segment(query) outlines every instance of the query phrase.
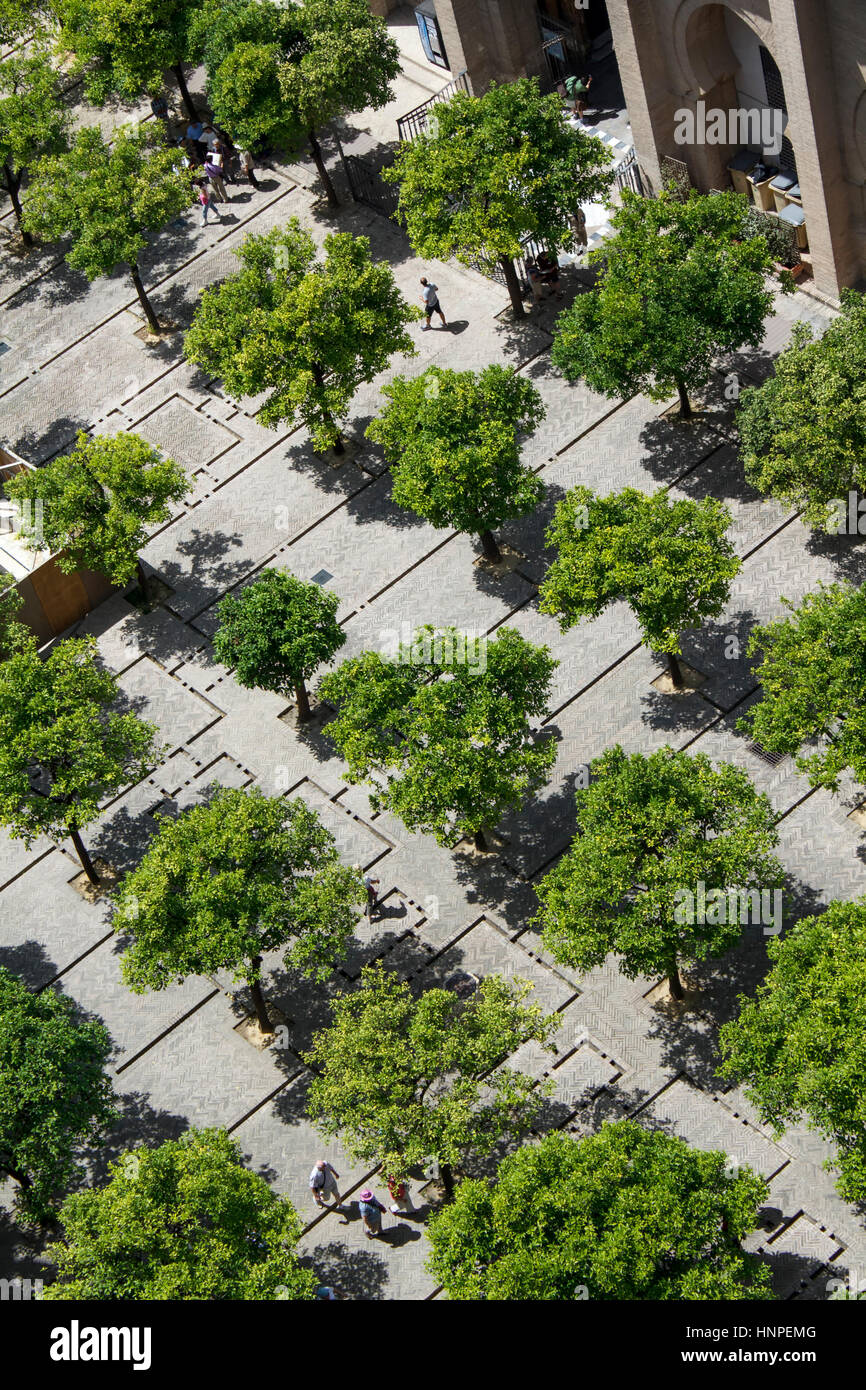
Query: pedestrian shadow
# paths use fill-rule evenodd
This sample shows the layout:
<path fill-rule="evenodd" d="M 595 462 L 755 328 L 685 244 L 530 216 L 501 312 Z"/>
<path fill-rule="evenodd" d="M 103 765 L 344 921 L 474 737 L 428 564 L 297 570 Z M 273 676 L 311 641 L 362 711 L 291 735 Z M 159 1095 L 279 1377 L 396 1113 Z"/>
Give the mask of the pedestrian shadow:
<path fill-rule="evenodd" d="M 393 1248 L 398 1248 L 421 1239 L 421 1232 L 401 1223 L 382 1229 L 376 1239 Z"/>
<path fill-rule="evenodd" d="M 464 332 L 469 326 L 469 320 L 449 320 L 448 325 L 441 331 L 449 332 L 456 335 Z"/>

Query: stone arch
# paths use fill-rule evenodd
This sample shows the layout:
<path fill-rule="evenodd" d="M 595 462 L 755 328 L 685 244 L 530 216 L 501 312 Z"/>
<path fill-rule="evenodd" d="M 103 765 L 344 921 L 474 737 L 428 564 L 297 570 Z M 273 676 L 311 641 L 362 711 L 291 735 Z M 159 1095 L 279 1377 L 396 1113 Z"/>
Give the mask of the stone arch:
<path fill-rule="evenodd" d="M 738 66 L 725 26 L 725 10 L 730 9 L 753 31 L 759 42 L 772 51 L 773 26 L 769 11 L 769 0 L 753 0 L 750 12 L 746 15 L 740 5 L 734 6 L 723 0 L 682 0 L 673 19 L 672 31 L 674 56 L 682 78 L 684 92 L 696 98 L 705 95 L 732 78 Z"/>

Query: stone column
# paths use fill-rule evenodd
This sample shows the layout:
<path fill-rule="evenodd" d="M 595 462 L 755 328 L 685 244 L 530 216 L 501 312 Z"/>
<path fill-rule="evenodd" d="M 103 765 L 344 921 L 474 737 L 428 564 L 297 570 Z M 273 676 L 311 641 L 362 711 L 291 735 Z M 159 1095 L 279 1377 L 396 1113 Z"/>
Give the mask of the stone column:
<path fill-rule="evenodd" d="M 839 120 L 834 77 L 828 49 L 825 6 L 812 0 L 771 0 L 774 55 L 782 74 L 789 107 L 790 139 L 794 147 L 816 288 L 836 298 L 842 286 L 853 284 L 860 275 L 860 259 L 851 219 L 850 190 L 845 181 L 840 151 Z"/>

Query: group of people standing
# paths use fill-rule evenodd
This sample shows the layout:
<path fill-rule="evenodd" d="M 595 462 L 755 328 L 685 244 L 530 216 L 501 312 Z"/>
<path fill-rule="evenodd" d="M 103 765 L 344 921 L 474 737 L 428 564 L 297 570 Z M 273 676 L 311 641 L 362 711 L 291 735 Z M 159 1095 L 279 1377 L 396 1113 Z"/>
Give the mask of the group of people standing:
<path fill-rule="evenodd" d="M 237 148 L 229 136 L 211 123 L 193 120 L 187 126 L 185 134 L 176 140 L 176 145 L 182 152 L 182 164 L 193 171 L 193 180 L 201 210 L 201 224 L 206 226 L 211 212 L 219 219 L 217 203 L 231 201 L 225 185 L 237 183 L 243 176 L 254 190 L 260 187 L 255 174 L 255 162 L 251 151 Z M 160 96 L 153 99 L 150 109 L 156 118 L 168 123 L 169 111 L 165 98 Z"/>

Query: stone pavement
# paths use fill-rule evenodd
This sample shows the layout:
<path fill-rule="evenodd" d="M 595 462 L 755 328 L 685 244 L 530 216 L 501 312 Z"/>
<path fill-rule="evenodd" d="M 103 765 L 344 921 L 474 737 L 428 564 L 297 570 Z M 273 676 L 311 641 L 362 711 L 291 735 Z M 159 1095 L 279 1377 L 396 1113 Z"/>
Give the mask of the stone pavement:
<path fill-rule="evenodd" d="M 263 428 L 254 401 L 234 402 L 183 360 L 179 333 L 148 347 L 134 334 L 140 322 L 131 283 L 121 274 L 87 287 L 50 253 L 14 264 L 1 289 L 0 438 L 36 463 L 67 447 L 77 430 L 136 430 L 189 470 L 191 494 L 149 542 L 143 558 L 169 590 L 157 611 L 143 615 L 119 592 L 73 630 L 92 633 L 131 705 L 158 723 L 166 750 L 157 768 L 111 801 L 86 837 L 95 852 L 123 871 L 138 862 L 155 828 L 154 812 L 192 805 L 216 786 L 251 786 L 300 797 L 323 816 L 346 861 L 376 866 L 385 899 L 379 921 L 361 922 L 346 958 L 325 985 L 312 985 L 268 959 L 265 990 L 287 1019 L 288 1045 L 257 1052 L 238 1029 L 251 1008 L 243 988 L 223 975 L 140 997 L 124 989 L 106 905 L 87 903 L 72 886 L 79 869 L 70 847 L 0 841 L 0 959 L 37 989 L 56 988 L 105 1021 L 114 1041 L 113 1073 L 124 1113 L 105 1148 L 88 1158 L 94 1179 L 125 1145 L 158 1142 L 192 1125 L 223 1125 L 235 1135 L 252 1165 L 295 1202 L 305 1223 L 303 1251 L 326 1281 L 361 1299 L 425 1299 L 438 1293 L 426 1269 L 424 1222 L 438 1191 L 429 1172 L 414 1175 L 415 1214 L 387 1219 L 381 1241 L 364 1239 L 354 1198 L 376 1176 L 318 1135 L 304 1113 L 310 1074 L 302 1058 L 336 991 L 355 988 L 364 963 L 377 959 L 421 990 L 460 970 L 531 980 L 537 1000 L 562 1017 L 553 1052 L 530 1046 L 509 1060 L 554 1088 L 527 1143 L 554 1126 L 579 1136 L 625 1114 L 752 1165 L 770 1179 L 772 1209 L 751 1243 L 770 1263 L 780 1297 L 820 1297 L 828 1276 L 863 1266 L 866 1248 L 860 1216 L 840 1200 L 822 1164 L 831 1148 L 801 1126 L 775 1137 L 761 1125 L 746 1097 L 717 1078 L 717 1028 L 767 968 L 760 928 L 746 928 L 739 949 L 695 972 L 698 1006 L 677 1023 L 653 1004 L 653 979 L 626 980 L 611 962 L 582 976 L 551 961 L 530 922 L 538 904 L 533 887 L 570 841 L 576 771 L 616 740 L 634 751 L 674 745 L 745 767 L 777 809 L 788 883 L 785 920 L 863 891 L 861 829 L 847 816 L 864 792 L 847 784 L 838 797 L 811 792 L 788 758 L 771 767 L 735 728 L 757 689 L 744 653 L 748 631 L 824 580 L 866 577 L 862 550 L 844 538 L 815 542 L 794 515 L 758 497 L 744 482 L 724 383 L 732 371 L 755 381 L 765 374 L 798 317 L 825 328 L 831 313 L 801 293 L 779 303 L 760 350 L 724 362 L 694 425 L 680 425 L 667 403 L 608 401 L 562 381 L 549 362 L 550 318 L 510 326 L 502 288 L 452 264 L 432 267 L 455 329 L 415 335 L 419 354 L 358 393 L 349 426 L 350 456 L 340 468 L 314 455 L 302 430 Z M 320 582 L 339 595 L 350 656 L 424 620 L 492 634 L 507 622 L 559 660 L 545 729 L 557 742 L 557 765 L 539 798 L 502 821 L 502 849 L 485 858 L 445 850 L 371 808 L 363 789 L 350 786 L 319 725 L 298 733 L 285 699 L 243 690 L 211 653 L 216 603 L 270 564 Z M 641 647 L 636 623 L 623 605 L 564 634 L 538 609 L 537 590 L 549 558 L 543 535 L 557 499 L 580 482 L 605 492 L 627 485 L 726 499 L 743 568 L 720 620 L 686 635 L 685 658 L 706 677 L 697 693 L 671 700 L 650 685 L 663 663 Z M 427 526 L 394 506 L 381 454 L 362 438 L 386 376 L 435 364 L 476 368 L 495 361 L 512 363 L 539 386 L 549 414 L 524 453 L 548 489 L 536 514 L 502 528 L 521 557 L 514 571 L 498 579 L 478 567 L 475 541 Z M 260 193 L 241 188 L 221 224 L 201 230 L 192 213 L 153 242 L 143 269 L 156 303 L 181 328 L 190 318 L 198 291 L 231 270 L 241 237 L 298 215 L 321 239 L 333 226 L 367 235 L 413 303 L 423 269 L 399 231 L 368 209 L 350 204 L 333 217 L 316 206 L 301 165 L 267 171 Z M 2 1275 L 37 1271 L 39 1245 L 11 1219 L 9 1186 L 0 1193 Z M 325 1214 L 312 1206 L 305 1179 L 320 1153 L 335 1162 L 345 1203 Z"/>

